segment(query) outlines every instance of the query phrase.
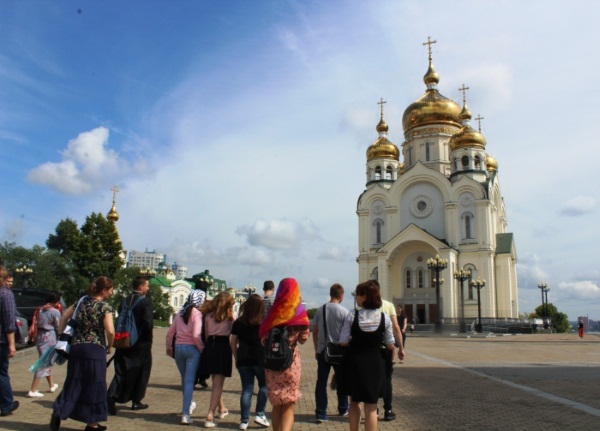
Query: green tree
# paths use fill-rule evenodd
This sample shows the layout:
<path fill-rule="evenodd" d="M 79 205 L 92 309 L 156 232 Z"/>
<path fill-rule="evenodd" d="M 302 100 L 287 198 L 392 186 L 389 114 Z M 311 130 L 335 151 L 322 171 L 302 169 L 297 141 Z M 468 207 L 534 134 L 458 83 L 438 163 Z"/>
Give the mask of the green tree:
<path fill-rule="evenodd" d="M 565 333 L 569 331 L 570 327 L 568 320 L 568 316 L 557 309 L 552 303 L 548 303 L 545 309 L 543 305 L 538 306 L 535 310 L 536 316 L 539 318 L 549 318 L 551 327 L 559 333 Z"/>
<path fill-rule="evenodd" d="M 169 302 L 169 297 L 167 292 L 163 292 L 162 288 L 159 286 L 151 284 L 149 290 L 147 294 L 152 301 L 154 310 L 154 319 L 159 320 L 164 322 L 168 322 L 170 317 L 174 311 Z"/>

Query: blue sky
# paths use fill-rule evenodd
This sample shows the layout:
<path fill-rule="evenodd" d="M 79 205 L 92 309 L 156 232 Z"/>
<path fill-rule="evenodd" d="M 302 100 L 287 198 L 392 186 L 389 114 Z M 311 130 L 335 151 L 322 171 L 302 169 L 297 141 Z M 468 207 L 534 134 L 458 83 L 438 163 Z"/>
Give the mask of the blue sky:
<path fill-rule="evenodd" d="M 500 180 L 508 215 L 508 230 L 515 234 L 518 256 L 520 312 L 530 312 L 542 302 L 537 284 L 544 280 L 551 289 L 547 298 L 573 320 L 580 314 L 599 319 L 600 274 L 594 253 L 600 240 L 597 224 L 600 151 L 594 128 L 600 122 L 598 105 L 600 52 L 595 44 L 600 8 L 594 1 L 326 1 L 105 1 L 0 1 L 0 146 L 4 157 L 3 204 L 0 208 L 0 240 L 24 245 L 43 244 L 60 220 L 69 217 L 80 223 L 93 211 L 106 213 L 111 207 L 112 185 L 117 185 L 118 228 L 126 249 L 155 249 L 196 272 L 206 269 L 235 287 L 295 276 L 310 307 L 326 301 L 329 285 L 338 281 L 351 290 L 357 282 L 357 200 L 365 185 L 365 150 L 375 140 L 379 97 L 386 99 L 385 117 L 390 127 L 389 138 L 400 147 L 403 140 L 401 117 L 405 108 L 424 93 L 423 76 L 427 67 L 426 36 L 438 40 L 432 50 L 441 94 L 460 102 L 460 85 L 471 87 L 466 97 L 473 115 L 483 115 L 482 131 L 488 141 L 486 150 L 498 160 Z"/>

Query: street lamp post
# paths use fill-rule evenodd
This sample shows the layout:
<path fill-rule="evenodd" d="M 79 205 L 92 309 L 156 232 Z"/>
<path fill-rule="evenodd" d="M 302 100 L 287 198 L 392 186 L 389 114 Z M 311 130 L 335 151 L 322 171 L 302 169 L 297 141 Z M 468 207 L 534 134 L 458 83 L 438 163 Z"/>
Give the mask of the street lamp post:
<path fill-rule="evenodd" d="M 478 316 L 478 323 L 476 324 L 475 331 L 480 333 L 483 332 L 482 330 L 481 315 L 481 311 L 480 290 L 484 287 L 485 287 L 486 282 L 478 277 L 478 278 L 470 283 L 471 287 L 477 289 Z"/>
<path fill-rule="evenodd" d="M 33 273 L 33 269 L 24 264 L 20 267 L 15 269 L 15 273 L 16 273 L 20 276 L 23 287 L 25 288 L 29 287 L 29 280 L 31 277 Z"/>
<path fill-rule="evenodd" d="M 436 308 L 435 333 L 441 333 L 442 331 L 441 306 L 440 308 L 440 286 L 441 282 L 440 277 L 440 272 L 446 268 L 448 263 L 448 259 L 443 259 L 438 255 L 435 256 L 437 257 L 428 259 L 427 264 L 429 269 L 435 271 L 436 276 L 434 280 L 436 288 Z"/>
<path fill-rule="evenodd" d="M 460 322 L 460 326 L 459 333 L 466 333 L 466 327 L 464 313 L 464 281 L 468 279 L 471 275 L 471 272 L 468 270 L 466 270 L 461 267 L 459 270 L 454 272 L 454 278 L 460 282 L 460 297 L 461 303 Z"/>
<path fill-rule="evenodd" d="M 544 282 L 540 282 L 538 285 L 538 289 L 539 287 L 541 291 L 542 307 L 542 312 L 543 326 L 545 330 L 547 327 L 546 317 L 547 317 L 546 305 L 544 293 L 546 288 L 547 288 L 547 284 Z"/>
<path fill-rule="evenodd" d="M 545 295 L 545 308 L 546 322 L 544 326 L 545 329 L 548 329 L 548 327 L 551 327 L 551 323 L 552 319 L 548 312 L 548 291 L 551 289 L 547 287 L 546 286 L 543 290 L 543 291 Z"/>
<path fill-rule="evenodd" d="M 156 276 L 156 271 L 152 268 L 148 267 L 144 267 L 146 268 L 143 268 L 139 271 L 140 275 L 148 279 L 152 278 Z"/>

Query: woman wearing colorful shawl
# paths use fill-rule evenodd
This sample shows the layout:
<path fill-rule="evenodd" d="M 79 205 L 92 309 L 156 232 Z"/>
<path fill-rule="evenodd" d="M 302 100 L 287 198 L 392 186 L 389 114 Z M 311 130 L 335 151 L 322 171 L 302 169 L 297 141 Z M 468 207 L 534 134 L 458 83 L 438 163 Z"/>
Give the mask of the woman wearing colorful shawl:
<path fill-rule="evenodd" d="M 304 344 L 309 336 L 309 320 L 305 309 L 301 302 L 301 295 L 297 281 L 292 278 L 286 278 L 280 282 L 274 302 L 259 329 L 259 335 L 264 345 L 271 329 L 278 326 L 286 326 L 289 334 L 288 342 L 294 349 L 293 364 L 285 370 L 280 372 L 266 369 L 265 374 L 269 400 L 273 406 L 272 417 L 273 431 L 289 431 L 293 430 L 295 404 L 300 397 L 301 368 L 300 353 L 296 346 L 298 342 Z"/>
<path fill-rule="evenodd" d="M 200 290 L 194 290 L 189 295 L 179 314 L 177 314 L 174 321 L 168 331 L 166 339 L 166 352 L 168 356 L 173 356 L 172 346 L 173 338 L 176 337 L 175 352 L 174 356 L 181 378 L 183 397 L 181 424 L 191 424 L 193 421 L 191 415 L 196 405 L 192 399 L 197 370 L 203 348 L 201 339 L 202 319 L 202 315 L 198 308 L 201 304 L 203 297 Z"/>

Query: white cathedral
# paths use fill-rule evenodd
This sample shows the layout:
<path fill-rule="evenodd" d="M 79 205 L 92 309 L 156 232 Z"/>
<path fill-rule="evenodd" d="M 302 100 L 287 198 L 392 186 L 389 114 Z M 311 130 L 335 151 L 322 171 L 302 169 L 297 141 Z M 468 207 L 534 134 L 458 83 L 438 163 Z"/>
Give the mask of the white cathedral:
<path fill-rule="evenodd" d="M 485 286 L 479 290 L 482 318 L 518 318 L 516 252 L 513 235 L 507 231 L 507 217 L 498 177 L 498 162 L 486 152 L 486 139 L 470 125 L 471 115 L 466 103 L 465 90 L 463 85 L 463 107 L 438 92 L 439 75 L 433 68 L 430 39 L 429 44 L 429 66 L 424 78 L 426 93 L 405 109 L 402 120 L 405 141 L 401 144 L 403 162 L 400 162 L 400 149 L 387 139 L 388 125 L 384 120 L 383 103 L 381 99 L 381 119 L 376 129 L 380 137 L 367 149 L 366 188 L 358 199 L 357 210 L 359 221 L 359 280 L 376 279 L 380 283 L 383 297 L 404 305 L 409 321 L 416 317 L 420 323 L 433 323 L 438 320 L 455 321 L 463 315 L 469 323 L 478 317 L 477 289 L 473 288 L 471 281 L 485 281 Z M 427 266 L 436 257 L 448 263 L 439 275 L 439 317 L 436 293 L 436 273 Z M 461 299 L 461 284 L 453 275 L 462 268 L 471 273 L 464 282 Z"/>

